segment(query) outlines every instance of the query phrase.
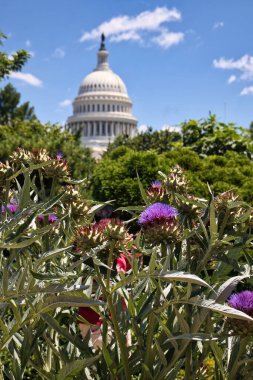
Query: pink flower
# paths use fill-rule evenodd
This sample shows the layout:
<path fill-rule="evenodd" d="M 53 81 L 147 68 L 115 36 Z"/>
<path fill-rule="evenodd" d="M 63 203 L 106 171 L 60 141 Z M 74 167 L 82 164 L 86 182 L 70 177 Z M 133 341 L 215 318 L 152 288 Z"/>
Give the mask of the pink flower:
<path fill-rule="evenodd" d="M 117 258 L 116 263 L 116 268 L 118 272 L 122 272 L 125 273 L 131 269 L 131 265 L 127 256 L 122 253 L 121 252 L 120 257 Z"/>
<path fill-rule="evenodd" d="M 88 323 L 92 325 L 101 326 L 102 324 L 102 320 L 99 314 L 91 308 L 89 307 L 80 307 L 79 310 L 78 314 L 85 319 Z M 78 321 L 79 323 L 83 323 L 82 321 Z"/>

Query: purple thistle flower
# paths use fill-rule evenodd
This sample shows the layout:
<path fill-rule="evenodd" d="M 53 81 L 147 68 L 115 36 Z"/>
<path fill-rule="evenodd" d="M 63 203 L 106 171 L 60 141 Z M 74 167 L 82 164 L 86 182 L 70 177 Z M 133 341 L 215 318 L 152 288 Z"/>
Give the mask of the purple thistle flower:
<path fill-rule="evenodd" d="M 244 312 L 249 315 L 253 317 L 253 291 L 246 290 L 239 293 L 235 293 L 231 295 L 227 302 L 228 302 L 229 306 L 230 306 L 236 309 Z"/>
<path fill-rule="evenodd" d="M 51 213 L 48 217 L 48 220 L 50 224 L 52 224 L 59 219 L 58 218 L 56 215 L 52 214 Z"/>
<path fill-rule="evenodd" d="M 37 220 L 39 223 L 43 223 L 44 219 L 44 215 L 39 215 L 37 216 Z"/>
<path fill-rule="evenodd" d="M 62 160 L 63 158 L 63 153 L 60 151 L 58 151 L 56 155 L 56 159 L 58 160 Z"/>
<path fill-rule="evenodd" d="M 155 181 L 151 182 L 151 189 L 158 190 L 160 190 L 162 186 L 162 185 L 161 181 Z"/>
<path fill-rule="evenodd" d="M 13 199 L 14 200 L 9 201 L 11 202 L 7 204 L 7 207 L 9 211 L 13 214 L 16 213 L 16 212 L 18 208 L 17 201 Z"/>
<path fill-rule="evenodd" d="M 4 214 L 6 210 L 5 211 L 5 206 L 3 204 L 1 207 L 1 213 Z"/>
<path fill-rule="evenodd" d="M 143 226 L 145 226 L 149 224 L 153 224 L 155 222 L 172 221 L 178 214 L 178 213 L 177 209 L 173 207 L 163 203 L 154 203 L 154 204 L 146 208 L 141 214 L 139 218 L 138 223 Z"/>

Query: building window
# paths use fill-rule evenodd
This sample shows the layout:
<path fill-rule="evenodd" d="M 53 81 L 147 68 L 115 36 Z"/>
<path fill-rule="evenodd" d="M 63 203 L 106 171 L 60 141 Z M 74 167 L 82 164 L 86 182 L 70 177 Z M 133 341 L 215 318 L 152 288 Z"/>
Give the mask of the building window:
<path fill-rule="evenodd" d="M 116 122 L 115 124 L 114 122 L 114 134 L 116 137 L 117 131 Z"/>
<path fill-rule="evenodd" d="M 100 112 L 100 104 L 97 104 L 97 111 Z"/>
<path fill-rule="evenodd" d="M 107 111 L 110 112 L 110 104 L 108 104 L 107 107 Z"/>
<path fill-rule="evenodd" d="M 91 125 L 91 131 L 90 135 L 93 136 L 94 134 L 94 126 L 92 122 Z"/>
<path fill-rule="evenodd" d="M 83 112 L 86 112 L 86 108 L 84 104 L 83 107 Z"/>
<path fill-rule="evenodd" d="M 115 105 L 112 105 L 112 111 L 115 112 Z"/>
<path fill-rule="evenodd" d="M 100 126 L 98 121 L 96 124 L 96 135 L 99 136 L 100 132 L 99 134 L 100 130 Z"/>
<path fill-rule="evenodd" d="M 111 136 L 111 123 L 108 123 L 108 135 Z"/>
<path fill-rule="evenodd" d="M 119 113 L 119 105 L 117 105 L 117 110 Z"/>
<path fill-rule="evenodd" d="M 102 136 L 105 136 L 106 134 L 106 127 L 105 123 L 102 123 Z"/>
<path fill-rule="evenodd" d="M 102 108 L 102 112 L 105 112 L 105 105 L 103 103 Z"/>
<path fill-rule="evenodd" d="M 87 105 L 87 112 L 90 112 L 90 105 Z"/>
<path fill-rule="evenodd" d="M 95 105 L 93 103 L 92 107 L 92 111 L 95 112 Z"/>

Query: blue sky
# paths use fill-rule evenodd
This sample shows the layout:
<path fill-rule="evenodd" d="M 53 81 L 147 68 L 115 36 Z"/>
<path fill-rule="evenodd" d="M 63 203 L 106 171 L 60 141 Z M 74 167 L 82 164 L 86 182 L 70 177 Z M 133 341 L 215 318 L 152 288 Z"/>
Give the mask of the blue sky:
<path fill-rule="evenodd" d="M 176 125 L 190 118 L 196 119 L 208 116 L 209 111 L 216 114 L 220 121 L 231 122 L 247 127 L 253 119 L 253 25 L 252 21 L 253 7 L 253 0 L 170 0 L 166 1 L 144 0 L 73 0 L 45 0 L 41 1 L 27 0 L 0 0 L 0 29 L 10 37 L 4 44 L 4 51 L 11 53 L 20 48 L 24 48 L 31 52 L 32 56 L 19 75 L 15 75 L 7 81 L 2 82 L 1 87 L 9 81 L 22 93 L 22 101 L 29 100 L 34 107 L 38 116 L 43 122 L 62 123 L 72 112 L 71 102 L 77 94 L 80 81 L 96 67 L 96 55 L 99 44 L 99 36 L 102 30 L 107 36 L 106 45 L 109 51 L 110 66 L 125 82 L 130 96 L 134 104 L 133 112 L 139 121 L 139 125 L 150 125 L 157 129 L 171 125 Z"/>

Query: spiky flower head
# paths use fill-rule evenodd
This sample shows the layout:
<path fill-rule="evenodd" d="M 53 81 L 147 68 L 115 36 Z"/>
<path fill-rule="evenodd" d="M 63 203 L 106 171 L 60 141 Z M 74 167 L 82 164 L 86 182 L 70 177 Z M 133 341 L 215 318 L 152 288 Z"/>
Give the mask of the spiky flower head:
<path fill-rule="evenodd" d="M 71 214 L 74 219 L 80 223 L 80 222 L 84 222 L 88 218 L 88 214 L 90 210 L 91 206 L 91 202 L 88 201 L 83 199 L 78 190 L 75 186 L 71 185 L 68 185 L 64 188 L 65 192 L 61 200 L 65 208 L 66 209 L 71 211 Z"/>
<path fill-rule="evenodd" d="M 118 219 L 111 219 L 103 219 L 98 222 L 86 227 L 82 227 L 76 230 L 74 240 L 74 245 L 77 251 L 86 253 L 92 248 L 94 248 L 105 243 L 109 243 L 113 242 L 115 250 L 119 250 L 121 248 L 126 246 L 128 242 L 132 240 L 132 236 L 128 232 L 123 223 Z"/>
<path fill-rule="evenodd" d="M 244 312 L 249 315 L 253 317 L 253 291 L 246 290 L 239 293 L 236 293 L 232 294 L 228 300 L 228 304 L 232 307 L 236 309 Z"/>
<path fill-rule="evenodd" d="M 153 181 L 147 191 L 147 195 L 150 200 L 155 201 L 162 201 L 165 194 L 165 189 L 164 189 L 161 181 Z"/>
<path fill-rule="evenodd" d="M 175 165 L 170 171 L 167 177 L 167 180 L 165 184 L 168 193 L 174 193 L 187 194 L 189 188 L 189 184 L 188 181 L 185 176 L 184 171 L 179 165 Z"/>
<path fill-rule="evenodd" d="M 164 241 L 168 242 L 179 237 L 180 229 L 176 217 L 178 216 L 178 212 L 176 208 L 163 203 L 155 203 L 147 208 L 141 213 L 138 222 L 141 226 L 144 233 L 148 241 L 153 244 L 158 244 Z"/>
<path fill-rule="evenodd" d="M 215 197 L 214 204 L 215 208 L 219 210 L 224 209 L 228 207 L 230 203 L 237 201 L 239 196 L 232 191 L 231 190 L 222 193 Z"/>
<path fill-rule="evenodd" d="M 246 290 L 239 293 L 235 293 L 231 295 L 229 299 L 227 301 L 229 305 L 230 306 L 245 313 L 250 316 L 253 317 L 253 291 Z M 242 335 L 253 334 L 253 322 L 237 319 L 229 319 L 229 325 L 236 334 Z"/>

